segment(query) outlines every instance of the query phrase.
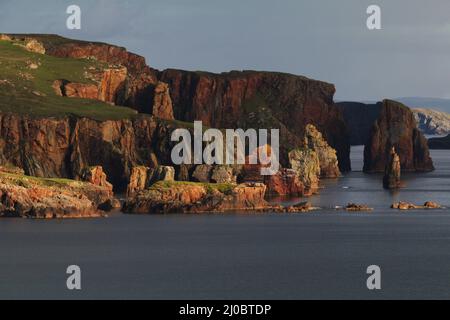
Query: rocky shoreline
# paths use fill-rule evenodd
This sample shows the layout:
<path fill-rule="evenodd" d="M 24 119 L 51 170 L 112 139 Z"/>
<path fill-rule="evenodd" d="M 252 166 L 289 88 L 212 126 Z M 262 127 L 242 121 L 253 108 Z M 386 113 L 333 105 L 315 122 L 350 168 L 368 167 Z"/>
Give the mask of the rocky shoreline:
<path fill-rule="evenodd" d="M 324 208 L 313 207 L 309 202 L 302 202 L 292 205 L 283 205 L 271 203 L 266 200 L 267 185 L 255 182 L 240 183 L 209 183 L 182 181 L 174 181 L 169 169 L 169 174 L 159 176 L 159 180 L 147 185 L 135 180 L 130 183 L 128 193 L 123 205 L 114 197 L 111 184 L 108 183 L 101 167 L 93 167 L 85 170 L 84 181 L 61 179 L 38 178 L 24 175 L 23 170 L 13 167 L 0 167 L 0 218 L 64 219 L 108 217 L 107 213 L 113 209 L 120 209 L 125 214 L 164 214 L 179 213 L 190 214 L 213 213 L 287 213 L 292 214 L 319 211 Z M 421 205 L 417 205 L 405 202 L 392 203 L 391 208 L 400 210 L 435 209 L 444 209 L 440 205 L 434 202 L 428 201 Z M 349 212 L 370 212 L 374 209 L 363 204 L 350 203 L 344 207 L 335 207 L 336 211 L 342 209 Z M 161 168 L 155 171 L 162 173 L 165 169 Z M 138 169 L 134 172 L 143 172 Z"/>
<path fill-rule="evenodd" d="M 0 84 L 8 89 L 0 91 L 7 102 L 0 110 L 0 216 L 11 217 L 54 218 L 99 217 L 120 206 L 113 192 L 128 192 L 121 210 L 126 213 L 174 213 L 228 212 L 232 211 L 298 213 L 318 210 L 306 202 L 290 206 L 273 205 L 266 201 L 268 195 L 306 197 L 319 193 L 321 179 L 337 179 L 350 170 L 350 143 L 365 141 L 364 172 L 385 172 L 384 187 L 391 189 L 400 187 L 400 171 L 430 171 L 434 169 L 426 140 L 417 127 L 413 112 L 401 103 L 387 100 L 359 109 L 362 105 L 351 103 L 333 103 L 335 88 L 333 84 L 285 73 L 258 71 L 234 71 L 217 74 L 169 69 L 160 71 L 148 66 L 144 58 L 115 45 L 67 39 L 52 35 L 1 35 L 1 48 L 5 52 L 0 62 L 10 73 Z M 205 127 L 224 129 L 280 129 L 280 170 L 273 176 L 261 176 L 262 165 L 249 164 L 229 165 L 188 164 L 174 165 L 171 160 L 171 133 L 178 128 L 191 129 L 192 121 L 202 121 Z M 78 65 L 78 77 L 71 72 L 64 73 L 64 65 L 54 66 L 55 60 L 69 59 Z M 27 104 L 48 106 L 41 114 L 27 107 L 19 112 L 24 103 L 9 104 L 23 95 Z M 347 204 L 346 211 L 370 211 L 370 207 L 360 204 Z M 58 76 L 35 72 L 41 68 L 56 69 Z M 96 104 L 101 111 L 94 119 L 90 104 Z M 17 61 L 23 62 L 23 73 L 17 77 Z M 67 105 L 56 113 L 53 108 Z M 258 150 L 248 150 L 247 157 Z M 271 150 L 270 144 L 259 147 Z"/>
<path fill-rule="evenodd" d="M 62 218 L 81 218 L 104 217 L 108 211 L 114 208 L 118 208 L 120 205 L 113 195 L 112 186 L 103 184 L 102 181 L 94 180 L 90 182 L 78 181 L 65 179 L 39 178 L 25 175 L 21 169 L 10 167 L 0 167 L 0 217 L 19 217 L 43 219 Z M 99 168 L 94 168 L 93 171 L 98 173 Z"/>

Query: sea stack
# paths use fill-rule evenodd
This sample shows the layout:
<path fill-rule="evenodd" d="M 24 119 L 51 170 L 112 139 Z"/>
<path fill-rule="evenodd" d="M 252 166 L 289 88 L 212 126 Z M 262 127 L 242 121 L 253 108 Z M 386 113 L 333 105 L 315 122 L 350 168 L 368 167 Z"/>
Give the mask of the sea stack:
<path fill-rule="evenodd" d="M 395 147 L 392 147 L 390 153 L 390 159 L 386 167 L 383 179 L 383 187 L 386 189 L 395 189 L 400 187 L 401 166 L 399 157 L 395 150 Z"/>
<path fill-rule="evenodd" d="M 364 166 L 363 171 L 368 173 L 383 172 L 390 161 L 389 147 L 394 146 L 396 152 L 400 157 L 402 172 L 426 172 L 434 170 L 433 162 L 430 156 L 427 140 L 417 127 L 417 124 L 413 112 L 406 106 L 398 102 L 390 100 L 382 100 L 384 101 L 376 106 L 380 108 L 380 115 L 374 124 L 371 129 L 369 138 L 365 145 L 364 152 Z"/>

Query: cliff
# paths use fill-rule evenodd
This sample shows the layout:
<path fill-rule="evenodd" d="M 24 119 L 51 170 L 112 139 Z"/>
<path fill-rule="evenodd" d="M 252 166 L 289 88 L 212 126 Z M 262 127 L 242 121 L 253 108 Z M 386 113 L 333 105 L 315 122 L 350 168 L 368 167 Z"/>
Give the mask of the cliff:
<path fill-rule="evenodd" d="M 294 148 L 301 146 L 303 142 L 302 138 L 307 124 L 312 123 L 323 134 L 327 142 L 336 150 L 341 171 L 346 171 L 350 170 L 348 134 L 341 113 L 333 103 L 334 85 L 300 76 L 271 72 L 245 71 L 235 71 L 218 74 L 202 72 L 194 72 L 170 69 L 160 72 L 159 79 L 169 85 L 173 105 L 174 115 L 176 119 L 189 122 L 200 119 L 207 126 L 218 128 L 280 128 L 281 161 L 284 165 L 288 165 L 288 152 Z"/>
<path fill-rule="evenodd" d="M 72 218 L 99 217 L 105 215 L 104 211 L 110 210 L 116 205 L 116 201 L 113 197 L 112 188 L 91 183 L 62 179 L 53 179 L 39 178 L 27 176 L 20 170 L 0 167 L 0 217 L 59 218 Z"/>
<path fill-rule="evenodd" d="M 401 169 L 404 171 L 430 171 L 434 169 L 432 160 L 430 156 L 427 141 L 424 136 L 417 127 L 414 115 L 410 109 L 402 104 L 391 100 L 383 100 L 380 112 L 380 116 L 372 127 L 369 138 L 364 149 L 364 172 L 383 172 L 390 160 L 390 151 L 393 146 L 400 158 Z"/>
<path fill-rule="evenodd" d="M 144 58 L 128 52 L 123 48 L 107 44 L 73 40 L 51 35 L 9 35 L 10 41 L 4 41 L 2 50 L 8 50 L 15 60 L 19 54 L 24 62 L 31 61 L 42 64 L 38 67 L 57 71 L 52 80 L 50 75 L 44 79 L 36 79 L 44 74 L 30 71 L 29 76 L 39 90 L 34 90 L 41 100 L 47 103 L 44 115 L 56 115 L 55 111 L 48 110 L 56 105 L 63 106 L 70 104 L 70 108 L 64 108 L 57 113 L 64 115 L 73 114 L 91 118 L 91 108 L 76 108 L 76 104 L 87 103 L 85 99 L 93 99 L 110 104 L 126 106 L 162 119 L 191 122 L 195 120 L 202 120 L 206 126 L 221 128 L 279 128 L 281 136 L 281 162 L 288 165 L 288 151 L 303 144 L 302 137 L 307 123 L 314 124 L 323 134 L 327 142 L 336 150 L 341 171 L 346 171 L 350 169 L 348 136 L 341 112 L 333 105 L 334 85 L 300 76 L 271 72 L 247 71 L 236 71 L 219 74 L 173 70 L 158 71 L 147 66 Z M 108 118 L 108 114 L 114 114 L 111 118 L 119 118 L 121 113 L 107 105 L 98 104 L 107 112 L 98 112 L 98 118 Z M 23 114 L 30 110 L 21 106 L 18 108 L 3 108 L 15 112 L 23 108 Z M 24 97 L 23 102 L 29 101 L 29 91 L 23 93 Z M 52 81 L 53 85 L 41 87 L 41 83 Z M 41 55 L 36 62 L 36 51 Z M 34 53 L 25 55 L 26 50 Z M 65 64 L 61 64 L 62 60 L 67 60 Z M 69 73 L 78 75 L 69 77 Z M 126 114 L 127 118 L 134 117 Z"/>
<path fill-rule="evenodd" d="M 446 135 L 450 133 L 450 114 L 444 112 L 428 109 L 416 108 L 412 110 L 416 118 L 418 124 L 418 128 L 426 135 Z"/>
<path fill-rule="evenodd" d="M 111 183 L 119 190 L 124 190 L 128 182 L 131 168 L 136 165 L 146 164 L 157 165 L 159 160 L 163 163 L 170 162 L 170 133 L 174 127 L 169 123 L 159 121 L 149 116 L 140 116 L 133 119 L 98 121 L 86 118 L 65 117 L 60 119 L 50 118 L 35 118 L 14 114 L 0 114 L 0 162 L 8 162 L 25 170 L 25 174 L 40 177 L 53 177 L 80 178 L 84 168 L 99 165 L 103 167 Z"/>

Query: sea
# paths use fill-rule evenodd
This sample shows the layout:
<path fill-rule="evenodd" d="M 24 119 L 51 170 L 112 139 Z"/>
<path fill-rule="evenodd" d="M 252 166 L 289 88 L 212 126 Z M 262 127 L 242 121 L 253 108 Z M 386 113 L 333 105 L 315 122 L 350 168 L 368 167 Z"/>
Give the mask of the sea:
<path fill-rule="evenodd" d="M 436 169 L 431 173 L 403 174 L 404 187 L 395 193 L 382 189 L 382 175 L 362 173 L 363 147 L 353 147 L 351 154 L 353 171 L 336 180 L 323 180 L 320 194 L 306 199 L 273 199 L 287 203 L 307 200 L 321 209 L 307 214 L 288 214 L 270 213 L 260 214 L 238 213 L 216 214 L 125 215 L 115 211 L 107 218 L 79 220 L 50 220 L 0 219 L 0 299 L 446 299 L 450 298 L 450 209 L 398 211 L 389 208 L 393 202 L 402 200 L 422 204 L 429 199 L 450 208 L 450 150 L 431 150 Z M 371 212 L 351 213 L 336 209 L 350 202 L 366 204 L 375 209 Z M 79 289 L 69 290 L 73 274 L 67 271 L 69 266 L 79 266 Z M 378 266 L 377 288 L 368 289 L 367 282 L 372 275 L 368 266 Z"/>

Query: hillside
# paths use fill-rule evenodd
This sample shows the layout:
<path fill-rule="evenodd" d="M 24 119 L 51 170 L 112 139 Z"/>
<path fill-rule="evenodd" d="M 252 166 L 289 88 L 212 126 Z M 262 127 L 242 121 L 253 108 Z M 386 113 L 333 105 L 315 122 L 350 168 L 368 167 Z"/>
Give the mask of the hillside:
<path fill-rule="evenodd" d="M 0 65 L 1 69 L 0 80 L 0 111 L 22 114 L 39 117 L 60 117 L 72 115 L 100 120 L 129 118 L 135 116 L 135 111 L 129 108 L 114 106 L 98 100 L 77 98 L 66 99 L 66 97 L 58 96 L 52 86 L 53 82 L 58 79 L 64 79 L 70 82 L 84 84 L 95 84 L 95 76 L 102 72 L 108 65 L 93 59 L 83 59 L 61 58 L 29 51 L 25 48 L 26 42 L 18 40 L 12 41 L 0 40 Z"/>
<path fill-rule="evenodd" d="M 446 135 L 450 133 L 450 114 L 448 113 L 430 109 L 418 108 L 413 109 L 419 128 L 424 134 L 431 135 Z"/>

